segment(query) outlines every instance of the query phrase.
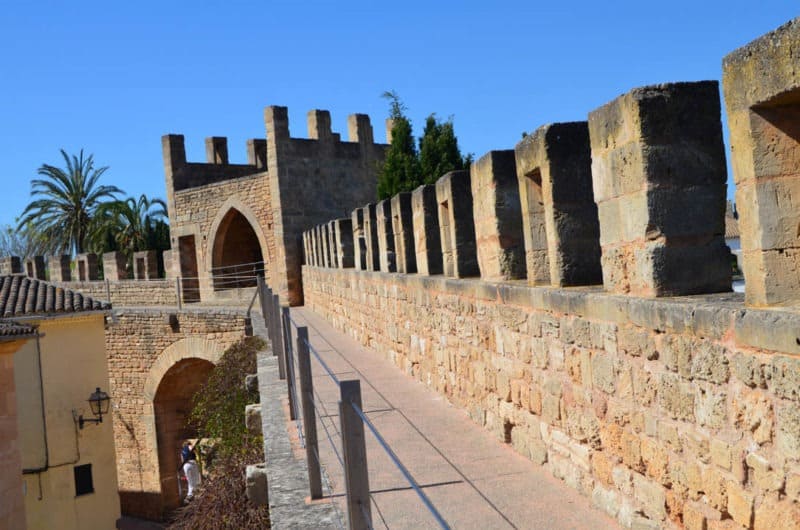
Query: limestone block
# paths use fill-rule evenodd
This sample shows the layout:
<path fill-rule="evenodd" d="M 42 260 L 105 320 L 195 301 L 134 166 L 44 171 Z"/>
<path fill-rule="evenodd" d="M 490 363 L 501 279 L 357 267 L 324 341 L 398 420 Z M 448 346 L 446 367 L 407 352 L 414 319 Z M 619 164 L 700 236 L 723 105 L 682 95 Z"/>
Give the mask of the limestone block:
<path fill-rule="evenodd" d="M 253 393 L 259 393 L 258 380 L 258 374 L 250 374 L 245 377 L 244 387 L 247 391 Z"/>
<path fill-rule="evenodd" d="M 335 226 L 334 221 L 330 221 L 325 224 L 328 239 L 329 259 L 329 266 L 332 268 L 338 268 L 339 259 L 336 239 Z"/>
<path fill-rule="evenodd" d="M 333 220 L 333 226 L 336 245 L 337 268 L 354 268 L 353 231 L 352 220 L 348 218 Z"/>
<path fill-rule="evenodd" d="M 71 260 L 69 255 L 52 255 L 47 258 L 48 264 L 49 280 L 52 282 L 60 282 L 71 281 Z"/>
<path fill-rule="evenodd" d="M 351 215 L 351 223 L 353 232 L 354 266 L 356 270 L 367 270 L 367 247 L 364 226 L 364 208 L 356 208 Z"/>
<path fill-rule="evenodd" d="M 99 273 L 97 259 L 97 255 L 93 253 L 87 253 L 85 254 L 77 254 L 75 261 L 75 266 L 77 273 L 77 281 L 94 281 L 98 280 Z"/>
<path fill-rule="evenodd" d="M 716 81 L 658 85 L 636 89 L 590 113 L 589 122 L 594 197 L 597 202 L 602 251 L 601 261 L 604 287 L 611 292 L 647 296 L 665 296 L 730 291 L 730 273 L 729 254 L 724 242 L 724 216 L 726 185 L 726 171 L 720 124 L 719 97 Z"/>
<path fill-rule="evenodd" d="M 104 279 L 114 281 L 128 279 L 127 260 L 124 254 L 117 251 L 103 253 L 103 263 Z"/>
<path fill-rule="evenodd" d="M 454 171 L 446 174 L 436 182 L 436 199 L 438 203 L 438 212 L 442 253 L 443 271 L 445 276 L 460 278 L 475 276 L 480 274 L 477 260 L 470 175 L 470 171 Z"/>
<path fill-rule="evenodd" d="M 134 278 L 138 280 L 147 280 L 159 278 L 158 267 L 157 252 L 153 250 L 134 252 L 133 260 Z"/>
<path fill-rule="evenodd" d="M 376 208 L 376 219 L 378 246 L 378 258 L 379 270 L 383 272 L 397 272 L 393 229 L 392 226 L 392 219 L 391 200 L 387 199 L 377 203 Z"/>
<path fill-rule="evenodd" d="M 259 404 L 250 404 L 245 407 L 245 425 L 249 433 L 256 435 L 260 435 L 262 432 L 261 405 Z"/>
<path fill-rule="evenodd" d="M 269 501 L 268 496 L 268 480 L 266 464 L 256 464 L 246 466 L 246 495 L 248 500 L 255 506 L 267 506 Z"/>
<path fill-rule="evenodd" d="M 585 285 L 598 284 L 602 281 L 600 254 L 598 210 L 593 197 L 589 136 L 587 122 L 546 124 L 515 146 L 517 175 L 521 201 L 525 239 L 527 272 L 529 283 L 550 283 L 557 286 Z"/>
<path fill-rule="evenodd" d="M 737 188 L 736 199 L 740 214 L 739 221 L 746 279 L 746 301 L 748 305 L 759 306 L 800 301 L 800 280 L 794 268 L 798 261 L 800 215 L 795 198 L 800 190 L 800 136 L 798 95 L 800 91 L 800 72 L 797 68 L 796 50 L 800 41 L 800 19 L 795 19 L 726 56 L 723 62 L 723 86 L 729 119 L 733 172 Z"/>
<path fill-rule="evenodd" d="M 375 271 L 380 270 L 379 251 L 377 217 L 377 208 L 376 204 L 372 203 L 363 208 L 364 229 L 366 245 L 366 258 L 367 266 L 366 270 Z"/>
<path fill-rule="evenodd" d="M 0 258 L 0 275 L 19 274 L 23 272 L 22 268 L 22 264 L 20 258 L 16 256 L 12 256 L 8 257 L 4 257 Z"/>
<path fill-rule="evenodd" d="M 419 187 L 412 192 L 412 207 L 414 246 L 418 273 L 422 275 L 443 274 L 442 252 L 438 214 L 438 206 L 436 198 L 436 187 L 432 185 L 424 185 Z"/>
<path fill-rule="evenodd" d="M 516 172 L 515 156 L 513 149 L 504 151 L 491 151 L 472 164 L 470 171 L 477 256 L 482 279 L 493 281 L 516 279 L 525 277 L 525 253 L 521 210 Z"/>
<path fill-rule="evenodd" d="M 414 245 L 414 234 L 412 204 L 412 196 L 411 192 L 400 192 L 391 199 L 392 229 L 393 233 L 397 272 L 404 273 L 417 273 L 416 252 Z"/>
<path fill-rule="evenodd" d="M 26 259 L 24 265 L 24 269 L 25 273 L 28 277 L 40 280 L 46 280 L 46 271 L 44 257 L 42 256 L 33 256 Z"/>

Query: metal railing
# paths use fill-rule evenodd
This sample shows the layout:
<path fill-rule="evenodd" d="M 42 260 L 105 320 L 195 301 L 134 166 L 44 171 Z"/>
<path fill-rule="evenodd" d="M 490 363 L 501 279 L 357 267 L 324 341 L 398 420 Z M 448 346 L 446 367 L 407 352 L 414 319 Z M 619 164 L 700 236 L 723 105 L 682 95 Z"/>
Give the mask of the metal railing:
<path fill-rule="evenodd" d="M 215 267 L 212 267 L 210 271 L 213 281 L 214 290 L 221 290 L 239 288 L 256 287 L 256 277 L 264 275 L 264 261 L 257 261 L 255 262 L 245 263 Z"/>
<path fill-rule="evenodd" d="M 278 356 L 279 378 L 286 379 L 290 417 L 296 424 L 300 441 L 306 452 L 311 500 L 323 498 L 322 477 L 326 475 L 320 458 L 317 428 L 317 416 L 336 457 L 343 469 L 347 503 L 348 525 L 350 529 L 372 529 L 371 501 L 365 433 L 365 425 L 416 494 L 439 526 L 449 530 L 449 526 L 409 471 L 362 409 L 361 386 L 359 380 L 340 380 L 310 342 L 307 327 L 298 325 L 291 317 L 289 307 L 281 305 L 278 296 L 259 277 L 258 288 L 261 307 L 274 355 Z M 341 448 L 338 448 L 324 420 L 329 414 L 321 414 L 318 405 L 325 407 L 314 388 L 311 361 L 312 354 L 327 376 L 339 389 L 338 413 Z M 292 328 L 296 329 L 296 349 L 292 340 Z"/>

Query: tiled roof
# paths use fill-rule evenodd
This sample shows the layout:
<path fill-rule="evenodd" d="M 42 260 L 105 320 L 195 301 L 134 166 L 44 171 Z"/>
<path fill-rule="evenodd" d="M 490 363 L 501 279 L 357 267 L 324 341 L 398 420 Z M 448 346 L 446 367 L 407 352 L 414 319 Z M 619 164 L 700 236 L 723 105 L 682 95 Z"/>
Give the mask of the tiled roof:
<path fill-rule="evenodd" d="M 72 290 L 59 287 L 46 282 L 16 274 L 0 276 L 0 318 L 53 313 L 68 313 L 88 311 L 110 309 L 110 304 L 96 300 Z"/>
<path fill-rule="evenodd" d="M 37 329 L 33 326 L 27 325 L 8 320 L 4 320 L 0 319 L 0 340 L 9 337 L 23 337 L 33 335 Z"/>

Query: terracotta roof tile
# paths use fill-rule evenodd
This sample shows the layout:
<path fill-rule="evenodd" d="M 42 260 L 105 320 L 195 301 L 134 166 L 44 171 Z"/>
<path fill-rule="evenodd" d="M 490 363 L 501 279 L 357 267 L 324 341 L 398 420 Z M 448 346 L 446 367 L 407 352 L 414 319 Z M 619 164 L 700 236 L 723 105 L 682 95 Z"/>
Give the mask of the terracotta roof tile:
<path fill-rule="evenodd" d="M 56 286 L 46 282 L 30 278 L 23 275 L 6 275 L 0 277 L 0 318 L 39 314 L 76 312 L 102 310 L 110 309 L 111 305 L 81 294 L 75 291 Z"/>
<path fill-rule="evenodd" d="M 30 325 L 21 324 L 13 321 L 0 319 L 0 338 L 9 337 L 21 337 L 34 335 L 36 328 Z"/>

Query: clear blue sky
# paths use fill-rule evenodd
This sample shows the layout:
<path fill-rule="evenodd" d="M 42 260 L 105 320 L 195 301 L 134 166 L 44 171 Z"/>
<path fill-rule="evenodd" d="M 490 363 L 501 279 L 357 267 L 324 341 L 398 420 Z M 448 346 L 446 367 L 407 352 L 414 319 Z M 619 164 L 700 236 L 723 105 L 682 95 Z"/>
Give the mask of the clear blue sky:
<path fill-rule="evenodd" d="M 334 130 L 346 134 L 346 115 L 360 111 L 371 116 L 376 138 L 383 142 L 388 103 L 379 97 L 384 90 L 395 89 L 405 102 L 418 135 L 426 115 L 453 116 L 462 150 L 480 156 L 490 149 L 511 149 L 523 133 L 548 122 L 586 119 L 588 112 L 634 87 L 662 82 L 721 78 L 722 56 L 800 14 L 798 0 L 677 0 L 670 2 L 559 1 L 481 2 L 311 2 L 19 2 L 0 0 L 0 102 L 0 141 L 7 159 L 0 171 L 0 225 L 13 223 L 29 200 L 30 180 L 43 162 L 61 165 L 59 149 L 94 153 L 97 164 L 110 166 L 104 182 L 117 185 L 132 195 L 165 196 L 160 137 L 166 133 L 184 133 L 189 160 L 203 161 L 205 136 L 228 136 L 231 162 L 244 162 L 246 138 L 264 137 L 263 108 L 269 104 L 289 106 L 291 135 L 306 137 L 305 113 L 312 108 L 330 109 Z"/>

